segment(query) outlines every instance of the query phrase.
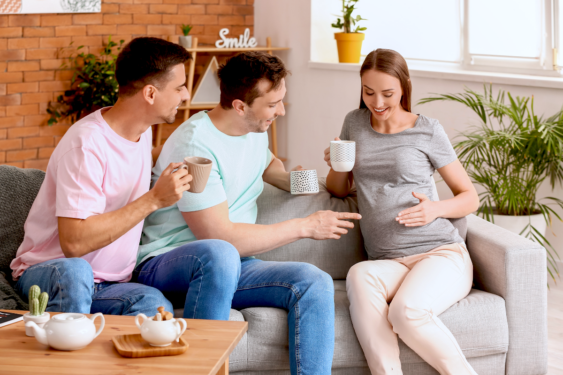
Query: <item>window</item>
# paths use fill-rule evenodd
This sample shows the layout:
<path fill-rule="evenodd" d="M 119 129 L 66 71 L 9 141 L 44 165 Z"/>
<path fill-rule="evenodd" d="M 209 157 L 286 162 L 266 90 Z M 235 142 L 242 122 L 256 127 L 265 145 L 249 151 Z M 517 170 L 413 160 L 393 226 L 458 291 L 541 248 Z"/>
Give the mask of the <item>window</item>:
<path fill-rule="evenodd" d="M 563 67 L 563 0 L 395 0 L 391 1 L 377 0 L 365 0 L 358 2 L 356 13 L 367 19 L 361 24 L 368 28 L 362 49 L 364 55 L 377 48 L 390 48 L 398 51 L 408 60 L 415 60 L 444 63 L 470 70 L 554 76 L 560 76 L 558 65 Z M 311 57 L 313 61 L 337 61 L 333 33 L 338 31 L 329 26 L 340 12 L 342 2 L 338 0 L 312 0 L 312 42 Z"/>

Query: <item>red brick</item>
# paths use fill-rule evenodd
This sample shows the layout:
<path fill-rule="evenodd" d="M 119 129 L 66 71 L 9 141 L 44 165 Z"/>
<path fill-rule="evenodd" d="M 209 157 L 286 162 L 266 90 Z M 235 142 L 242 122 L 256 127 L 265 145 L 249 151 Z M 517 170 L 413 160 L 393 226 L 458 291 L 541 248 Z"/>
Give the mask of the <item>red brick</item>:
<path fill-rule="evenodd" d="M 102 14 L 81 14 L 77 15 L 73 15 L 73 24 L 78 25 L 82 25 L 101 24 L 103 18 Z"/>
<path fill-rule="evenodd" d="M 14 83 L 23 82 L 23 73 L 19 72 L 13 72 L 11 73 L 0 73 L 0 83 Z"/>
<path fill-rule="evenodd" d="M 133 0 L 133 3 L 136 4 L 161 4 L 162 2 L 162 0 Z"/>
<path fill-rule="evenodd" d="M 29 115 L 24 117 L 24 125 L 25 127 L 32 126 L 36 126 L 47 125 L 47 123 L 51 115 L 45 114 L 41 115 Z"/>
<path fill-rule="evenodd" d="M 192 3 L 197 4 L 218 4 L 221 2 L 218 0 L 192 0 Z"/>
<path fill-rule="evenodd" d="M 54 143 L 54 141 L 53 136 L 48 135 L 50 136 L 43 136 L 39 137 L 27 138 L 23 139 L 23 147 L 27 148 L 42 147 L 52 147 Z"/>
<path fill-rule="evenodd" d="M 23 35 L 23 31 L 22 27 L 3 27 L 1 28 L 0 29 L 0 37 L 20 37 Z"/>
<path fill-rule="evenodd" d="M 120 4 L 125 3 L 131 3 L 134 1 L 132 0 L 103 0 L 106 1 L 109 3 L 116 3 Z"/>
<path fill-rule="evenodd" d="M 163 16 L 159 14 L 135 14 L 133 17 L 134 21 L 132 22 L 136 25 L 143 24 L 147 25 L 150 24 L 161 24 L 162 22 L 162 18 Z"/>
<path fill-rule="evenodd" d="M 7 92 L 8 94 L 32 92 L 37 92 L 38 90 L 38 85 L 37 81 L 32 83 L 12 83 L 7 85 Z"/>
<path fill-rule="evenodd" d="M 176 25 L 179 27 L 183 24 L 189 24 L 190 22 L 190 16 L 186 15 L 163 15 L 162 18 L 162 24 L 169 25 Z M 178 32 L 180 32 L 178 28 Z"/>
<path fill-rule="evenodd" d="M 0 15 L 0 27 L 4 27 L 8 26 L 8 15 Z"/>
<path fill-rule="evenodd" d="M 245 5 L 246 4 L 246 0 L 220 0 L 220 3 L 223 4 L 241 5 Z"/>
<path fill-rule="evenodd" d="M 8 40 L 8 49 L 19 49 L 38 48 L 39 46 L 39 38 L 13 38 Z"/>
<path fill-rule="evenodd" d="M 184 0 L 162 0 L 162 3 L 165 4 L 170 4 L 185 5 L 186 3 L 186 1 Z"/>
<path fill-rule="evenodd" d="M 103 18 L 103 23 L 106 24 L 130 24 L 134 21 L 132 15 L 128 14 L 119 15 L 105 14 Z"/>
<path fill-rule="evenodd" d="M 46 159 L 50 158 L 55 149 L 54 147 L 47 147 L 45 148 L 40 148 L 38 154 L 38 158 L 41 159 Z"/>
<path fill-rule="evenodd" d="M 245 25 L 248 26 L 253 26 L 254 24 L 254 16 L 252 15 L 249 15 L 245 16 Z"/>
<path fill-rule="evenodd" d="M 39 105 L 37 104 L 26 104 L 28 105 L 7 106 L 6 109 L 6 115 L 9 116 L 19 116 L 34 115 L 38 114 L 39 110 Z"/>
<path fill-rule="evenodd" d="M 207 9 L 206 14 L 214 14 L 229 15 L 233 14 L 233 7 L 229 5 L 208 5 L 206 9 Z"/>
<path fill-rule="evenodd" d="M 17 72 L 32 71 L 36 71 L 40 70 L 40 65 L 38 61 L 10 61 L 12 62 L 8 62 L 8 72 Z"/>
<path fill-rule="evenodd" d="M 55 32 L 57 37 L 66 36 L 82 36 L 86 35 L 86 26 L 82 25 L 77 25 L 73 26 L 61 26 L 55 27 Z"/>
<path fill-rule="evenodd" d="M 23 36 L 26 37 L 51 37 L 55 36 L 55 31 L 54 27 L 25 27 L 23 30 Z"/>
<path fill-rule="evenodd" d="M 9 26 L 39 26 L 40 24 L 40 15 L 35 15 L 28 14 L 24 15 L 10 15 L 9 18 Z"/>
<path fill-rule="evenodd" d="M 34 71 L 30 72 L 25 72 L 24 75 L 24 82 L 30 82 L 47 81 L 51 81 L 55 79 L 55 72 L 53 71 Z"/>
<path fill-rule="evenodd" d="M 4 163 L 4 165 L 13 166 L 20 168 L 23 168 L 23 162 L 21 161 L 17 162 Z"/>
<path fill-rule="evenodd" d="M 40 43 L 40 47 L 42 48 L 57 47 L 55 48 L 67 47 L 69 46 L 71 42 L 71 38 L 67 36 L 68 37 L 61 37 L 45 38 L 41 38 Z"/>
<path fill-rule="evenodd" d="M 144 4 L 121 4 L 119 7 L 119 13 L 122 14 L 144 14 L 148 13 L 148 5 Z"/>
<path fill-rule="evenodd" d="M 24 168 L 29 168 L 38 169 L 44 171 L 46 171 L 49 161 L 49 159 L 39 159 L 35 160 L 26 160 L 24 163 Z"/>
<path fill-rule="evenodd" d="M 0 105 L 3 106 L 20 105 L 21 103 L 21 95 L 17 94 L 12 94 L 14 95 L 4 95 L 0 96 Z"/>
<path fill-rule="evenodd" d="M 196 25 L 213 25 L 218 24 L 218 16 L 216 15 L 200 15 L 196 16 L 193 16 L 191 22 Z"/>
<path fill-rule="evenodd" d="M 7 39 L 5 38 L 0 38 L 0 50 L 4 50 L 7 49 Z"/>
<path fill-rule="evenodd" d="M 251 5 L 254 6 L 254 0 L 247 0 L 247 5 Z"/>
<path fill-rule="evenodd" d="M 72 37 L 73 47 L 77 48 L 80 46 L 99 46 L 103 44 L 102 40 L 104 39 L 100 36 L 76 36 Z"/>
<path fill-rule="evenodd" d="M 219 16 L 218 19 L 218 23 L 221 25 L 243 25 L 245 24 L 244 20 L 244 16 Z"/>
<path fill-rule="evenodd" d="M 22 145 L 22 140 L 20 139 L 11 139 L 7 140 L 0 140 L 0 150 L 14 150 L 21 149 Z"/>
<path fill-rule="evenodd" d="M 52 100 L 53 100 L 53 93 L 27 93 L 21 95 L 21 104 L 43 103 L 46 103 Z"/>
<path fill-rule="evenodd" d="M 87 28 L 87 34 L 88 36 L 97 35 L 112 35 L 116 33 L 117 29 L 116 25 L 92 25 Z"/>
<path fill-rule="evenodd" d="M 37 149 L 30 149 L 28 150 L 8 151 L 6 155 L 6 161 L 9 162 L 25 160 L 34 159 L 37 157 Z"/>
<path fill-rule="evenodd" d="M 25 60 L 26 51 L 22 49 L 18 50 L 0 50 L 0 61 L 17 60 Z"/>
<path fill-rule="evenodd" d="M 44 82 L 39 82 L 40 88 L 40 92 L 58 91 L 62 91 L 67 90 L 70 88 L 70 81 L 48 81 Z"/>
<path fill-rule="evenodd" d="M 30 60 L 51 59 L 56 58 L 57 56 L 57 49 L 55 48 L 51 48 L 47 49 L 30 49 L 25 51 L 27 59 Z"/>
<path fill-rule="evenodd" d="M 74 71 L 72 70 L 58 70 L 54 72 L 54 78 L 50 80 L 64 81 L 67 81 L 71 80 L 74 74 Z M 24 78 L 25 80 L 25 75 Z"/>
<path fill-rule="evenodd" d="M 180 5 L 178 8 L 178 14 L 204 14 L 206 13 L 205 6 L 203 5 Z"/>
<path fill-rule="evenodd" d="M 0 96 L 6 95 L 6 84 L 4 83 L 5 84 L 0 84 Z"/>
<path fill-rule="evenodd" d="M 41 60 L 41 69 L 44 70 L 55 70 L 60 69 L 62 64 L 67 61 L 61 59 L 48 59 L 46 60 Z"/>
<path fill-rule="evenodd" d="M 241 6 L 235 6 L 234 9 L 234 14 L 241 15 L 254 15 L 254 7 L 252 6 L 247 5 L 243 5 Z"/>
<path fill-rule="evenodd" d="M 102 6 L 102 13 L 119 13 L 119 10 L 120 4 L 113 4 L 103 3 Z"/>
<path fill-rule="evenodd" d="M 41 26 L 61 26 L 72 25 L 72 16 L 70 15 L 42 15 L 41 18 Z"/>
<path fill-rule="evenodd" d="M 49 103 L 39 103 L 39 114 L 47 115 L 47 108 L 49 107 Z"/>
<path fill-rule="evenodd" d="M 178 6 L 173 4 L 154 4 L 150 5 L 150 13 L 153 14 L 155 13 L 160 14 L 177 14 L 178 10 Z"/>
<path fill-rule="evenodd" d="M 8 137 L 9 139 L 20 138 L 24 138 L 38 136 L 39 134 L 39 126 L 36 126 L 32 127 L 17 127 L 8 129 Z"/>
<path fill-rule="evenodd" d="M 151 35 L 174 35 L 176 34 L 176 30 L 175 26 L 169 25 L 148 25 L 148 34 Z"/>
<path fill-rule="evenodd" d="M 12 128 L 14 127 L 23 126 L 24 122 L 24 118 L 21 116 L 13 116 L 11 117 L 0 117 L 0 128 Z"/>
<path fill-rule="evenodd" d="M 3 151 L 1 152 L 0 153 L 0 163 L 4 163 L 5 161 L 6 153 L 7 152 Z"/>
<path fill-rule="evenodd" d="M 61 136 L 57 136 L 53 137 L 54 139 L 54 145 L 55 147 L 58 146 L 59 142 L 61 141 L 63 137 Z"/>
<path fill-rule="evenodd" d="M 54 136 L 63 136 L 66 132 L 69 129 L 70 125 L 54 125 L 50 126 L 46 126 L 41 128 L 40 131 L 41 136 L 47 136 L 45 135 Z"/>
<path fill-rule="evenodd" d="M 147 26 L 145 25 L 118 25 L 117 28 L 117 32 L 120 34 L 129 34 L 146 35 L 147 33 Z"/>

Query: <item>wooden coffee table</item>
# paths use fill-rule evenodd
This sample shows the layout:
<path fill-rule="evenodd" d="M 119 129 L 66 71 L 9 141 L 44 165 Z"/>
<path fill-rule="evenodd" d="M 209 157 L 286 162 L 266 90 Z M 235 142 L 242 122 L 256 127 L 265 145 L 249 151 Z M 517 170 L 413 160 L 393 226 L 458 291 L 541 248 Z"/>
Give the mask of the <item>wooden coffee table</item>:
<path fill-rule="evenodd" d="M 105 327 L 102 333 L 86 348 L 76 351 L 59 351 L 39 343 L 35 338 L 26 336 L 24 322 L 19 322 L 0 328 L 0 374 L 96 374 L 157 374 L 224 375 L 228 374 L 228 358 L 249 327 L 247 322 L 215 321 L 186 319 L 188 329 L 182 336 L 189 345 L 189 349 L 181 355 L 173 356 L 138 358 L 126 358 L 119 355 L 110 339 L 117 335 L 140 333 L 134 322 L 134 317 L 105 315 Z M 10 311 L 24 315 L 25 311 Z M 100 320 L 96 318 L 95 324 L 98 328 Z"/>

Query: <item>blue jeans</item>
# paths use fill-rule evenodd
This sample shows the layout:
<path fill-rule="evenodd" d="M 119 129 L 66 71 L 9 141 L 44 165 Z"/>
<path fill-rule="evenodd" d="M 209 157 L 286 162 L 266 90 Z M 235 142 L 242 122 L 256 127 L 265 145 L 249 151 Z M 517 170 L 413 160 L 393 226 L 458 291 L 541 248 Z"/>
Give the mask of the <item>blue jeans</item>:
<path fill-rule="evenodd" d="M 233 246 L 223 241 L 216 240 L 195 241 L 155 257 L 139 265 L 135 272 L 138 282 L 158 288 L 171 300 L 184 304 L 184 318 L 192 318 L 228 320 L 231 307 L 238 310 L 253 307 L 274 307 L 288 311 L 290 361 L 291 373 L 300 375 L 319 374 L 330 374 L 334 348 L 334 289 L 331 277 L 316 267 L 306 263 L 288 262 L 267 262 L 252 258 L 241 258 Z"/>
<path fill-rule="evenodd" d="M 159 290 L 137 283 L 122 283 L 112 282 L 94 283 L 93 271 L 89 263 L 82 258 L 61 258 L 44 262 L 30 267 L 24 272 L 15 285 L 15 290 L 24 300 L 28 300 L 28 293 L 31 286 L 36 285 L 49 294 L 49 300 L 46 311 L 57 312 L 71 312 L 87 314 L 100 312 L 104 314 L 117 315 L 136 315 L 140 313 L 147 315 L 153 315 L 157 313 L 157 307 L 164 306 L 166 311 L 172 311 L 172 305 Z"/>

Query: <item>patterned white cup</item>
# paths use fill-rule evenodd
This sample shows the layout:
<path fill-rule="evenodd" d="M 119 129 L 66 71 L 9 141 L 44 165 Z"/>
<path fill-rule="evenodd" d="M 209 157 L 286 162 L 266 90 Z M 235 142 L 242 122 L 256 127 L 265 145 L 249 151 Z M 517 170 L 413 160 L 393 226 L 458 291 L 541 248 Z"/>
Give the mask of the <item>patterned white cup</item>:
<path fill-rule="evenodd" d="M 304 170 L 302 171 L 291 171 L 290 176 L 291 194 L 300 195 L 306 195 L 315 194 L 319 192 L 319 188 L 317 175 L 316 170 Z"/>
<path fill-rule="evenodd" d="M 339 172 L 348 172 L 352 170 L 355 163 L 356 145 L 354 141 L 331 141 L 330 146 L 330 159 L 333 170 Z"/>

